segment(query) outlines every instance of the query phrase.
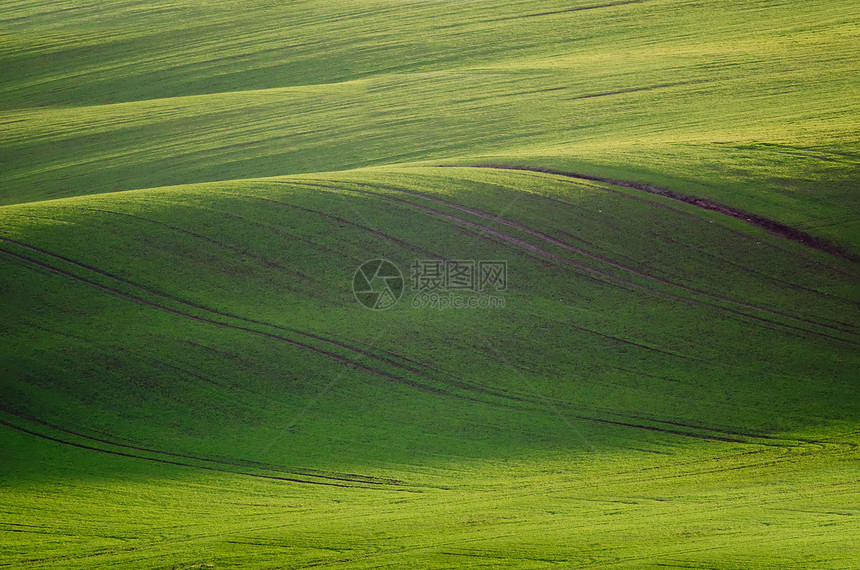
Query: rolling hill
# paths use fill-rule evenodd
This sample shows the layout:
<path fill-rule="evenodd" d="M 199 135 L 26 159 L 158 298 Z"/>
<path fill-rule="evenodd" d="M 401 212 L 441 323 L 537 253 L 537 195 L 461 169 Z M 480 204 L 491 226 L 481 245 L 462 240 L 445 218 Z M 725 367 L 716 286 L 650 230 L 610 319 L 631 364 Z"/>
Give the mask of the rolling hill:
<path fill-rule="evenodd" d="M 717 3 L 676 0 L 581 2 L 317 1 L 232 3 L 218 2 L 6 2 L 0 9 L 0 504 L 0 567 L 133 568 L 311 567 L 564 567 L 849 568 L 860 515 L 860 444 L 858 266 L 858 19 L 852 2 Z M 434 282 L 432 271 L 471 268 L 476 281 Z M 400 298 L 385 310 L 368 310 L 382 289 Z"/>

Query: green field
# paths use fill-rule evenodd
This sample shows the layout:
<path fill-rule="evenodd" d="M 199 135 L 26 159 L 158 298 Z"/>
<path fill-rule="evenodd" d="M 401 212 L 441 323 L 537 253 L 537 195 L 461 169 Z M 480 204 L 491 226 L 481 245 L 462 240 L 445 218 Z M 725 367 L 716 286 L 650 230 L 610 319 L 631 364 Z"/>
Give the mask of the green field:
<path fill-rule="evenodd" d="M 860 19 L 854 2 L 634 0 L 612 2 L 399 0 L 154 2 L 27 0 L 0 5 L 0 568 L 455 568 L 857 568 L 860 494 Z M 505 262 L 507 282 L 430 296 L 412 290 L 412 266 L 433 261 Z M 368 310 L 352 290 L 357 268 L 374 258 L 392 261 L 406 278 L 403 298 L 387 310 Z M 445 308 L 443 300 L 469 298 L 502 300 L 491 307 Z"/>

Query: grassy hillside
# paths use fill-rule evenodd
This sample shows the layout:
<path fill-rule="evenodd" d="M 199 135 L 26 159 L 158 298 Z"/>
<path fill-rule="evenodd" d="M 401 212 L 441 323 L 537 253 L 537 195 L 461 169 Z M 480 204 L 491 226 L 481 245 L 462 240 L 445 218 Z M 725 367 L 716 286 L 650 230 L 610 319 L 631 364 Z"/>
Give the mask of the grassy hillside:
<path fill-rule="evenodd" d="M 0 8 L 0 405 L 0 567 L 159 568 L 355 566 L 849 568 L 859 506 L 858 266 L 856 18 L 850 2 L 724 3 L 655 0 L 597 4 L 549 2 L 339 2 L 253 3 L 239 12 L 232 3 L 12 2 Z M 490 308 L 443 308 L 409 289 L 415 260 L 493 260 L 507 263 L 507 288 L 491 292 L 504 303 Z M 378 257 L 392 261 L 406 277 L 404 297 L 390 310 L 369 311 L 352 292 L 356 268 Z"/>
<path fill-rule="evenodd" d="M 726 6 L 709 3 L 656 0 L 605 5 L 559 2 L 404 2 L 296 3 L 288 9 L 268 2 L 253 3 L 239 14 L 221 2 L 151 3 L 106 2 L 98 4 L 12 2 L 2 9 L 0 112 L 0 203 L 205 181 L 335 170 L 362 166 L 490 155 L 510 163 L 552 164 L 598 172 L 615 169 L 640 182 L 671 184 L 800 225 L 860 251 L 857 221 L 843 212 L 856 209 L 857 141 L 860 92 L 856 82 L 857 18 L 852 2 L 742 2 Z"/>

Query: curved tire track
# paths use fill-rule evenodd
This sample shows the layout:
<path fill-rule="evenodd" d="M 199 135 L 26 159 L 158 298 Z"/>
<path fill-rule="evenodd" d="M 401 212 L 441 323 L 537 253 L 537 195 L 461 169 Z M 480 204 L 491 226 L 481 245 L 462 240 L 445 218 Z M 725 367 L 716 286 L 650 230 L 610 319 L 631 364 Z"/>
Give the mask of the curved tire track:
<path fill-rule="evenodd" d="M 514 170 L 543 173 L 578 179 L 607 183 L 612 185 L 630 188 L 666 197 L 705 209 L 723 214 L 751 224 L 785 238 L 845 259 L 856 262 L 860 262 L 860 257 L 849 253 L 842 248 L 827 241 L 777 221 L 708 200 L 648 185 L 595 176 L 569 172 L 546 168 L 482 164 L 468 166 L 470 167 L 503 170 Z"/>
<path fill-rule="evenodd" d="M 501 399 L 501 402 L 481 400 L 474 397 L 428 385 L 360 362 L 352 358 L 277 334 L 217 320 L 207 316 L 196 315 L 170 307 L 94 281 L 52 265 L 5 249 L 0 249 L 0 253 L 8 255 L 19 261 L 34 265 L 95 287 L 143 305 L 176 315 L 206 323 L 262 336 L 287 343 L 302 349 L 308 350 L 387 379 L 425 392 L 503 407 L 512 407 L 504 401 L 522 401 L 504 392 L 481 386 L 470 384 L 458 378 L 433 376 L 431 367 L 403 363 L 404 358 L 393 352 L 383 356 L 375 354 L 368 349 L 359 348 L 344 342 L 262 321 L 244 318 L 227 312 L 219 311 L 144 287 L 101 270 L 8 238 L 0 237 L 0 242 L 11 243 L 56 258 L 106 277 L 143 290 L 149 293 L 193 308 L 254 325 L 270 327 L 336 346 L 378 362 L 390 365 L 403 371 L 439 384 L 458 388 L 463 391 Z"/>
<path fill-rule="evenodd" d="M 281 466 L 249 460 L 205 457 L 166 451 L 94 437 L 41 420 L 0 405 L 0 411 L 32 424 L 37 424 L 47 428 L 96 443 L 104 444 L 129 450 L 128 455 L 142 459 L 153 459 L 143 456 L 135 455 L 135 451 L 173 458 L 190 460 L 234 467 L 250 467 L 293 475 L 334 481 L 337 486 L 348 486 L 341 483 L 354 483 L 379 486 L 380 485 L 396 486 L 403 485 L 404 481 L 388 478 L 380 478 L 366 475 L 330 472 L 312 469 L 290 470 Z M 17 426 L 0 418 L 0 423 L 21 431 L 66 444 L 76 446 L 74 442 L 63 440 Z M 267 478 L 277 478 L 285 480 L 293 480 L 289 478 L 217 469 L 223 472 Z M 317 484 L 327 484 L 314 481 L 294 480 L 298 482 Z M 110 450 L 99 448 L 95 450 L 110 453 Z M 191 467 L 199 466 L 182 464 Z"/>
<path fill-rule="evenodd" d="M 476 231 L 488 234 L 518 248 L 579 270 L 597 278 L 632 287 L 649 290 L 657 294 L 685 302 L 702 304 L 724 312 L 817 336 L 856 345 L 856 341 L 758 316 L 700 299 L 682 296 L 645 286 L 542 249 L 525 241 L 488 227 L 433 208 L 426 207 L 407 200 L 372 191 L 352 189 L 352 191 L 381 197 L 463 225 Z M 806 318 L 738 301 L 643 272 L 573 246 L 527 226 L 477 210 L 397 187 L 380 186 L 378 187 L 433 202 L 511 227 L 558 247 L 599 261 L 649 280 L 743 308 L 768 314 L 804 324 L 854 336 L 857 332 L 822 323 Z M 372 185 L 361 183 L 360 186 L 368 187 Z"/>

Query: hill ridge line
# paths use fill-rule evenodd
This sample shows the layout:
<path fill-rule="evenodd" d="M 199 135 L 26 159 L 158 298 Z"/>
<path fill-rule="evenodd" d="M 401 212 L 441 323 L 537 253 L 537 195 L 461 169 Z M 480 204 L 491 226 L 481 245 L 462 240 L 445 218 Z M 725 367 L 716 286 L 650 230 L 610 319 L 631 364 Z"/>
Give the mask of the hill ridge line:
<path fill-rule="evenodd" d="M 314 83 L 254 89 L 218 91 L 210 93 L 199 93 L 119 101 L 99 104 L 69 105 L 52 105 L 25 107 L 14 107 L 0 108 L 0 118 L 4 115 L 13 115 L 17 113 L 32 113 L 47 112 L 59 110 L 72 110 L 101 109 L 149 103 L 209 98 L 220 96 L 226 96 L 246 94 L 285 91 L 297 91 L 303 89 L 318 89 L 330 87 L 346 86 L 350 84 L 366 83 L 374 78 L 388 75 L 383 74 L 367 77 L 322 83 Z"/>

